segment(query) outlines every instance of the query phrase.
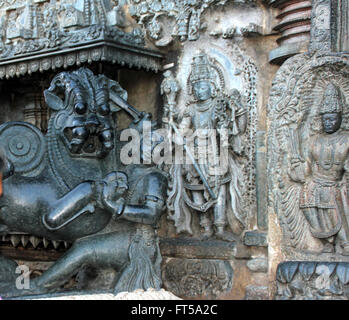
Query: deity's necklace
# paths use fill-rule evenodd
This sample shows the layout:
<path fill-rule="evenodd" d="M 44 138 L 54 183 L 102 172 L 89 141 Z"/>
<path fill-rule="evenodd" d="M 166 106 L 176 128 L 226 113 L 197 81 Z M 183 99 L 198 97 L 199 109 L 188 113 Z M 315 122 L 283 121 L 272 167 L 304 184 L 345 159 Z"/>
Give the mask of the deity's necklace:
<path fill-rule="evenodd" d="M 213 99 L 209 99 L 205 101 L 202 103 L 198 103 L 197 101 L 196 105 L 196 109 L 200 112 L 203 112 L 209 110 L 213 105 L 214 100 Z"/>

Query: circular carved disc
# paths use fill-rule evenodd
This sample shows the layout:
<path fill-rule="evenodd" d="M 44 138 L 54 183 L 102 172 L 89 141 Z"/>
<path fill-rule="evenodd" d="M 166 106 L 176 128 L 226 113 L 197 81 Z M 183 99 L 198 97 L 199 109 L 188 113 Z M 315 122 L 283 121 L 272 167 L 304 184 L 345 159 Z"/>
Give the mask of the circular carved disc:
<path fill-rule="evenodd" d="M 41 131 L 31 124 L 23 122 L 10 122 L 0 126 L 0 148 L 2 148 L 7 158 L 13 163 L 16 173 L 28 173 L 37 168 L 42 161 L 45 153 L 45 140 Z"/>

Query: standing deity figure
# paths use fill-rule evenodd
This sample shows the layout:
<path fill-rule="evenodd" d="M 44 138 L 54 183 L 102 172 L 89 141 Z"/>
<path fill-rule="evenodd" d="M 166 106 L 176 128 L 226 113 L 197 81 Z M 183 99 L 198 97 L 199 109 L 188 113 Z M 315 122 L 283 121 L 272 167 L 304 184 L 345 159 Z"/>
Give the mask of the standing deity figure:
<path fill-rule="evenodd" d="M 174 109 L 176 104 L 176 99 L 177 95 L 180 90 L 179 85 L 173 74 L 170 70 L 169 70 L 164 73 L 164 79 L 161 84 L 161 94 L 166 96 L 166 102 L 164 108 L 163 121 L 164 123 L 168 123 L 173 120 L 173 115 L 175 111 Z"/>
<path fill-rule="evenodd" d="M 208 57 L 206 53 L 201 51 L 193 59 L 191 70 L 188 80 L 189 95 L 195 99 L 187 104 L 183 116 L 177 116 L 179 127 L 172 125 L 178 135 L 185 137 L 184 147 L 187 156 L 192 159 L 191 163 L 177 164 L 172 165 L 170 172 L 172 179 L 168 200 L 169 218 L 174 221 L 178 233 L 185 232 L 192 234 L 191 225 L 192 211 L 199 212 L 200 225 L 203 229 L 203 238 L 207 238 L 215 234 L 216 238 L 223 240 L 232 240 L 232 234 L 225 229 L 228 224 L 231 230 L 237 231 L 236 224 L 244 224 L 242 200 L 243 174 L 240 163 L 237 158 L 241 152 L 241 148 L 233 148 L 242 144 L 238 142 L 246 129 L 247 116 L 246 110 L 241 102 L 240 93 L 236 90 L 229 96 L 223 92 L 224 86 L 224 78 L 222 72 L 215 62 Z M 190 151 L 189 145 L 194 147 L 195 152 Z M 174 138 L 177 145 L 181 142 Z"/>
<path fill-rule="evenodd" d="M 320 112 L 324 133 L 319 134 L 312 137 L 309 142 L 309 149 L 308 154 L 304 162 L 298 157 L 291 157 L 291 162 L 289 174 L 292 180 L 303 183 L 301 193 L 299 206 L 309 224 L 312 235 L 323 242 L 323 252 L 330 253 L 334 251 L 337 245 L 342 247 L 342 255 L 349 255 L 349 233 L 347 217 L 349 205 L 348 201 L 346 185 L 346 173 L 349 168 L 348 164 L 349 144 L 349 136 L 348 132 L 341 130 L 342 116 L 343 106 L 346 106 L 345 99 L 340 89 L 331 83 L 326 88 L 320 109 Z"/>

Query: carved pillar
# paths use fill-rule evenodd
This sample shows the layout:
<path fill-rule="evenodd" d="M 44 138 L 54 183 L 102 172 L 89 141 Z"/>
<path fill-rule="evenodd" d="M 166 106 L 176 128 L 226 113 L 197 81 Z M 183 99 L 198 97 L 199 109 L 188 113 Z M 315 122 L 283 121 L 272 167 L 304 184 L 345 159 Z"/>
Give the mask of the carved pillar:
<path fill-rule="evenodd" d="M 337 31 L 337 42 L 336 40 L 337 51 L 349 51 L 349 39 L 348 35 L 349 29 L 349 4 L 347 0 L 338 0 L 337 7 L 337 21 L 336 25 Z"/>
<path fill-rule="evenodd" d="M 28 122 L 38 127 L 40 122 L 40 118 L 41 113 L 39 112 L 40 110 L 39 98 L 37 97 L 35 93 L 27 93 L 24 98 L 26 102 L 24 108 L 24 121 Z"/>
<path fill-rule="evenodd" d="M 273 7 L 280 9 L 280 14 L 276 17 L 279 19 L 277 24 L 273 29 L 281 34 L 277 41 L 279 45 L 279 47 L 270 52 L 269 59 L 271 63 L 281 64 L 289 57 L 299 53 L 307 52 L 310 38 L 310 32 L 311 22 L 310 18 L 311 14 L 311 0 L 268 0 L 268 4 Z"/>
<path fill-rule="evenodd" d="M 342 0 L 313 0 L 312 18 L 311 37 L 310 51 L 316 51 L 341 52 L 349 50 L 348 26 L 349 14 L 349 6 L 348 1 Z"/>
<path fill-rule="evenodd" d="M 334 42 L 333 32 L 334 26 L 333 21 L 335 17 L 330 18 L 336 7 L 331 0 L 313 0 L 312 16 L 311 37 L 310 50 L 311 52 L 318 51 L 332 51 Z"/>
<path fill-rule="evenodd" d="M 39 128 L 42 132 L 46 132 L 47 130 L 48 117 L 49 117 L 47 106 L 46 106 L 42 92 L 42 87 L 38 82 L 36 89 L 31 86 L 27 89 L 23 91 L 18 94 L 17 103 L 22 106 L 23 114 L 23 120 L 34 125 Z"/>

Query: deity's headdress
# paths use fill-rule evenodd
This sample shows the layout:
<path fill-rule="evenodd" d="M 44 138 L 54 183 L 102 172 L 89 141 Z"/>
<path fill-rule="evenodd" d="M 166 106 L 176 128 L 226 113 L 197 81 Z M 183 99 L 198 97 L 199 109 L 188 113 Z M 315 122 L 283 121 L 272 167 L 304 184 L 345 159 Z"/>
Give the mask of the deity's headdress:
<path fill-rule="evenodd" d="M 320 111 L 320 114 L 331 113 L 340 113 L 343 111 L 343 107 L 345 104 L 345 98 L 343 94 L 339 88 L 332 83 L 330 83 L 326 88 L 323 98 Z"/>
<path fill-rule="evenodd" d="M 192 87 L 196 82 L 203 81 L 208 81 L 212 83 L 215 89 L 222 88 L 224 87 L 224 79 L 221 71 L 218 66 L 215 65 L 214 61 L 212 61 L 205 52 L 201 51 L 195 55 L 191 64 L 191 70 L 190 74 L 188 78 L 188 84 L 187 82 L 189 94 L 192 94 Z"/>
<path fill-rule="evenodd" d="M 201 51 L 197 55 L 193 57 L 193 61 L 191 65 L 192 66 L 191 71 L 190 78 L 190 82 L 193 83 L 203 80 L 213 81 L 213 76 L 208 58 L 208 57 L 205 53 Z"/>

